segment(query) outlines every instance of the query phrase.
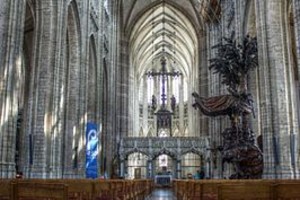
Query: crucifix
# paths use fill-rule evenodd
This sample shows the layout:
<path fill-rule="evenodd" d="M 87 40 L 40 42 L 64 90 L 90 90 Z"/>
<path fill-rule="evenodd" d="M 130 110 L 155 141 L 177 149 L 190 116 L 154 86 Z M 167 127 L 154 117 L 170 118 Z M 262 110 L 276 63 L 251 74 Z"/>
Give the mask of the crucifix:
<path fill-rule="evenodd" d="M 172 115 L 173 113 L 166 108 L 166 102 L 167 98 L 166 91 L 166 81 L 168 76 L 175 77 L 181 75 L 181 73 L 177 71 L 178 72 L 167 72 L 166 65 L 166 61 L 165 57 L 162 57 L 160 61 L 162 66 L 161 71 L 157 72 L 152 72 L 150 71 L 146 74 L 149 76 L 155 77 L 156 76 L 160 76 L 162 79 L 162 87 L 161 102 L 162 100 L 161 108 L 154 114 L 157 115 L 157 136 L 160 129 L 169 129 L 170 135 L 171 136 L 171 128 L 172 122 L 171 124 Z"/>

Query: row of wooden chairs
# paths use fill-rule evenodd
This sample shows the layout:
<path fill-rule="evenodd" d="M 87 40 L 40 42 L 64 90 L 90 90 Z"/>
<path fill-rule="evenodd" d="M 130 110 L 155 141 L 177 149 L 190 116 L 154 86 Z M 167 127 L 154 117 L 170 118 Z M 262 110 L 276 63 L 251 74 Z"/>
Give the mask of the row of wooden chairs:
<path fill-rule="evenodd" d="M 105 180 L 72 179 L 16 179 L 12 180 L 4 179 L 0 179 L 0 200 L 49 200 L 98 200 L 144 200 L 151 192 L 153 188 L 153 184 L 151 180 L 114 180 L 116 179 Z"/>
<path fill-rule="evenodd" d="M 300 200 L 300 180 L 174 180 L 173 183 L 174 189 L 178 200 L 233 200 L 257 200 L 255 199 L 264 200 Z"/>

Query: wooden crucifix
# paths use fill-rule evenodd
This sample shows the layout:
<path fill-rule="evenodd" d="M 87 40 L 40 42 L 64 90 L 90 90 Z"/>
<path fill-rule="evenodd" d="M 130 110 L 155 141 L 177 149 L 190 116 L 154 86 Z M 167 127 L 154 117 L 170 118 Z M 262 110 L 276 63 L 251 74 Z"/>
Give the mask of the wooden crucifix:
<path fill-rule="evenodd" d="M 181 75 L 181 73 L 177 71 L 178 72 L 167 72 L 166 65 L 166 61 L 165 57 L 162 57 L 160 61 L 162 66 L 161 71 L 157 72 L 153 72 L 149 71 L 147 74 L 148 76 L 152 76 L 153 77 L 158 76 L 162 78 L 162 87 L 161 102 L 162 100 L 161 108 L 154 114 L 157 115 L 157 135 L 158 137 L 159 130 L 162 129 L 169 129 L 170 135 L 171 137 L 172 135 L 172 131 L 171 133 L 172 127 L 172 117 L 173 113 L 166 108 L 166 102 L 167 98 L 166 91 L 166 81 L 168 76 L 175 77 Z"/>

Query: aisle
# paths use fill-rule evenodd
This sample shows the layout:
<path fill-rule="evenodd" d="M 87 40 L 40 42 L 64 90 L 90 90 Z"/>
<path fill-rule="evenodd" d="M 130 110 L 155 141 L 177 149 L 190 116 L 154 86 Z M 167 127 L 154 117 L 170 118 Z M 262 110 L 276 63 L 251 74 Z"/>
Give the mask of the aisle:
<path fill-rule="evenodd" d="M 150 196 L 147 198 L 145 199 L 148 200 L 176 200 L 176 198 L 174 194 L 172 189 L 168 188 L 157 188 L 155 189 L 154 189 Z"/>

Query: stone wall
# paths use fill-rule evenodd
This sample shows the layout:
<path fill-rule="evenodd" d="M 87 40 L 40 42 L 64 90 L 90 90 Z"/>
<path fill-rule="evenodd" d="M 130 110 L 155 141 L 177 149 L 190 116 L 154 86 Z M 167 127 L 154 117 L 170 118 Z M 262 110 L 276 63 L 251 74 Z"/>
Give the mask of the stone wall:
<path fill-rule="evenodd" d="M 87 122 L 93 122 L 102 126 L 102 132 L 98 133 L 102 145 L 108 143 L 99 153 L 99 173 L 109 172 L 114 146 L 113 140 L 115 133 L 115 114 L 116 110 L 115 101 L 115 56 L 114 48 L 115 43 L 111 42 L 116 40 L 113 35 L 115 29 L 112 14 L 112 5 L 108 5 L 106 13 L 104 6 L 104 1 L 98 0 L 91 1 L 79 0 L 64 1 L 60 0 L 38 1 L 33 0 L 21 1 L 14 0 L 3 2 L 1 9 L 1 75 L 1 106 L 1 114 L 0 177 L 14 177 L 17 163 L 18 169 L 24 172 L 25 177 L 46 178 L 64 178 L 85 177 L 85 131 Z M 33 26 L 34 38 L 30 49 L 33 53 L 29 56 L 23 56 L 27 53 L 24 49 L 23 37 L 26 32 L 25 28 L 26 20 L 26 3 L 30 7 L 34 17 L 34 22 Z M 21 125 L 22 130 L 17 138 L 17 119 L 20 103 L 24 95 L 28 96 L 23 105 L 24 112 Z M 29 89 L 21 93 L 23 86 L 17 83 L 25 78 L 25 84 Z M 23 58 L 31 59 L 30 66 L 24 66 Z M 90 83 L 91 73 L 94 74 L 94 81 Z M 23 69 L 25 70 L 25 74 L 16 73 Z M 18 156 L 16 161 L 16 143 L 18 151 Z M 96 94 L 87 92 L 92 89 Z M 102 166 L 106 159 L 106 167 Z M 92 111 L 96 115 L 91 115 Z"/>

